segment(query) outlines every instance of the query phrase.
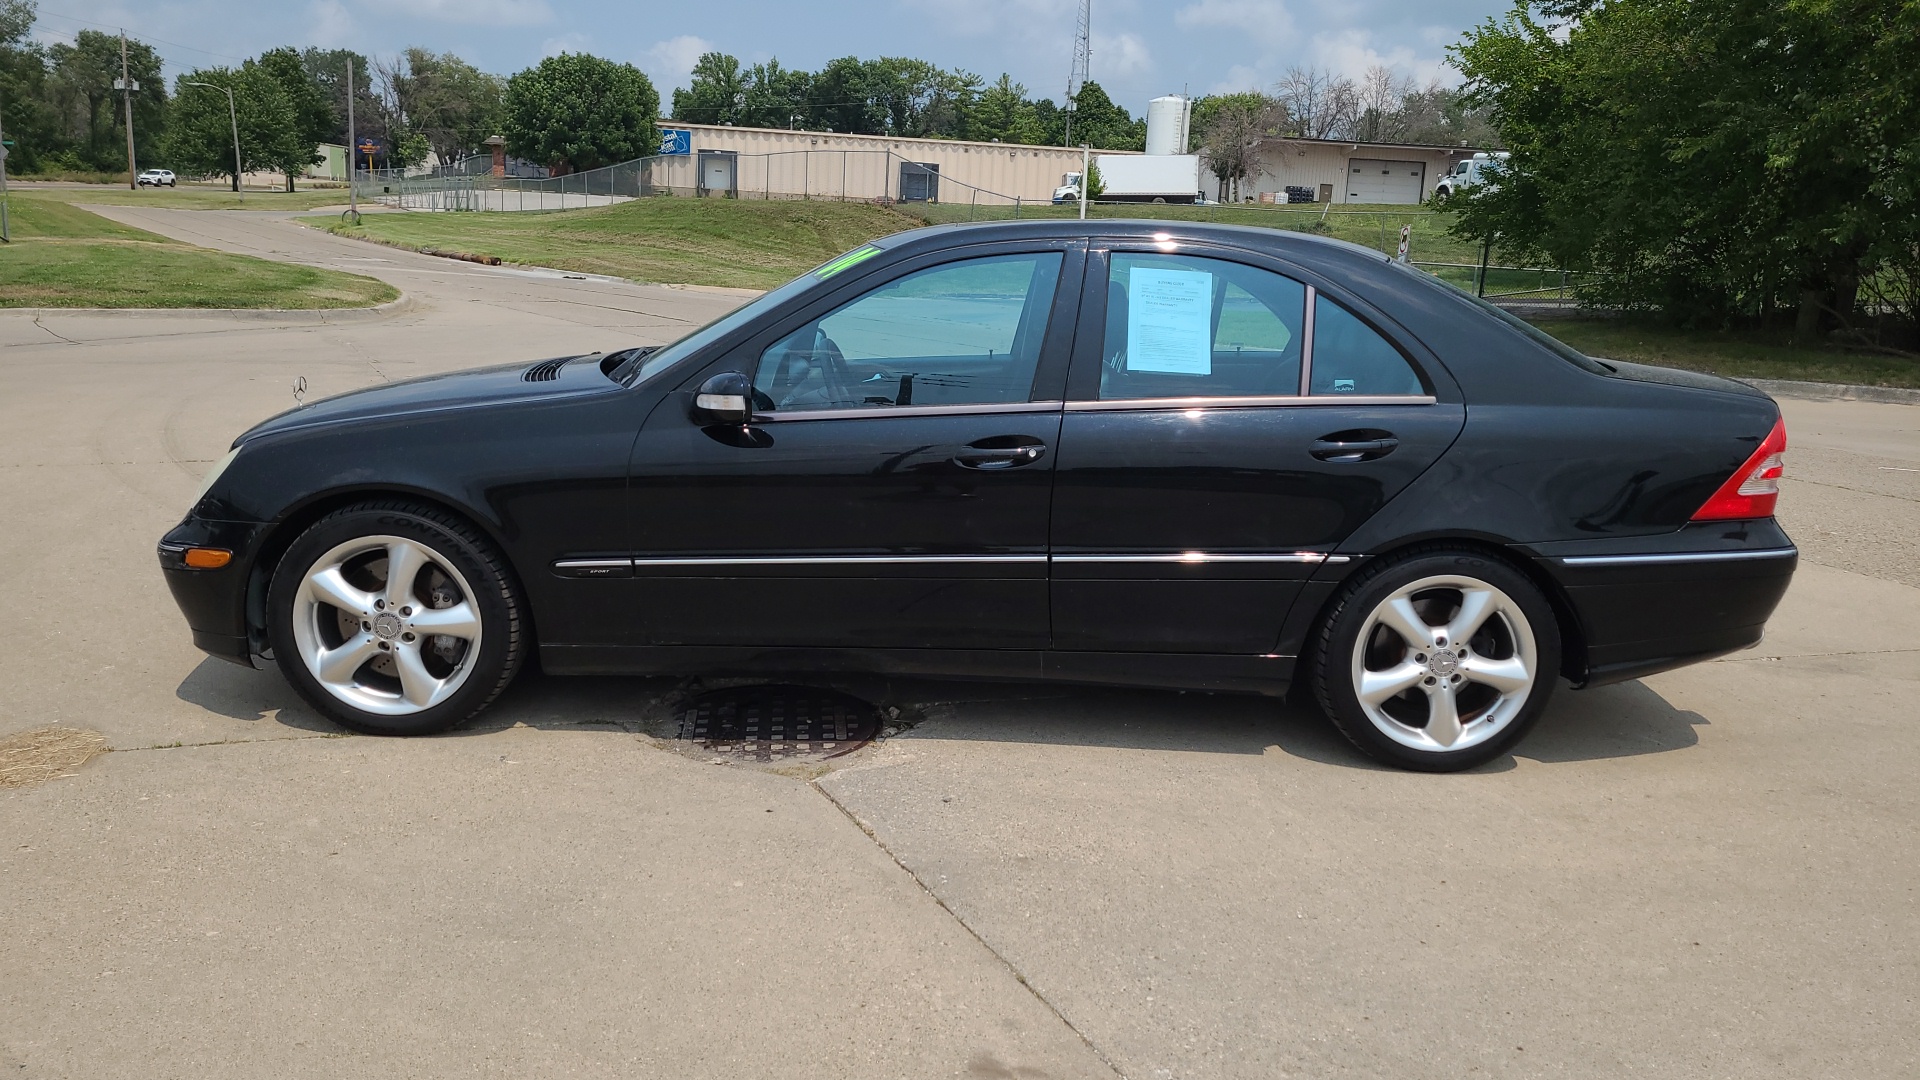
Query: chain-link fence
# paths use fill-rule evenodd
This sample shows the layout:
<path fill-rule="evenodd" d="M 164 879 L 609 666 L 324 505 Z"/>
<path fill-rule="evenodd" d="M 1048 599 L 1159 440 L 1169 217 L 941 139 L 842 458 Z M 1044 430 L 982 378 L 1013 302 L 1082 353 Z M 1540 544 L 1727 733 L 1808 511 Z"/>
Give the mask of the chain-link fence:
<path fill-rule="evenodd" d="M 433 211 L 534 211 L 589 208 L 657 195 L 774 200 L 814 199 L 887 203 L 962 204 L 979 216 L 1011 213 L 1035 200 L 1003 195 L 940 173 L 939 166 L 913 162 L 890 150 L 804 150 L 757 154 L 707 152 L 691 155 L 654 156 L 591 170 L 538 177 L 495 176 L 490 158 L 476 157 L 433 169 L 359 170 L 354 179 L 357 194 L 364 200 L 403 209 Z"/>
<path fill-rule="evenodd" d="M 1003 194 L 941 172 L 939 166 L 911 161 L 890 150 L 801 150 L 761 154 L 703 151 L 695 154 L 648 157 L 592 170 L 539 177 L 495 176 L 488 155 L 433 169 L 362 171 L 353 180 L 362 200 L 406 210 L 445 212 L 504 212 L 578 210 L 661 196 L 757 200 L 855 201 L 886 205 L 930 224 L 1080 215 L 1079 202 Z M 1460 288 L 1500 302 L 1570 305 L 1594 276 L 1552 268 L 1506 264 L 1493 250 L 1449 234 L 1450 214 L 1426 206 L 1370 207 L 1324 204 L 1170 204 L 1095 200 L 1086 207 L 1087 217 L 1201 221 L 1322 234 L 1397 256 L 1404 229 L 1409 262 Z"/>

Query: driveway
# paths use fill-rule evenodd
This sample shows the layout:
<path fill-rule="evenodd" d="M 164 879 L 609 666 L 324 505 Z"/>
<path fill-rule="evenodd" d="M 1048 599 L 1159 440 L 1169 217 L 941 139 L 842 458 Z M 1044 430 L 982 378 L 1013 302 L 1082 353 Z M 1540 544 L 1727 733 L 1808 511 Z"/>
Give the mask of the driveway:
<path fill-rule="evenodd" d="M 799 776 L 680 752 L 647 734 L 679 690 L 669 681 L 523 677 L 477 730 L 421 741 L 347 737 L 304 707 L 278 676 L 207 660 L 191 649 L 151 549 L 234 433 L 295 400 L 435 371 L 664 340 L 733 306 L 738 296 L 471 266 L 333 238 L 275 214 L 109 208 L 112 217 L 207 246 L 367 273 L 402 287 L 413 303 L 388 316 L 0 315 L 0 736 L 52 723 L 100 731 L 114 749 L 60 780 L 0 790 L 0 1065 L 19 1077 L 1171 1077 L 1911 1076 L 1920 1070 L 1920 797 L 1914 702 L 1920 691 L 1920 407 L 1786 401 L 1791 447 L 1781 516 L 1806 553 L 1794 586 L 1760 649 L 1641 682 L 1560 696 L 1521 754 L 1469 775 L 1434 777 L 1373 769 L 1312 716 L 1259 699 L 1132 691 L 871 681 L 856 687 L 911 725 L 884 742 Z"/>

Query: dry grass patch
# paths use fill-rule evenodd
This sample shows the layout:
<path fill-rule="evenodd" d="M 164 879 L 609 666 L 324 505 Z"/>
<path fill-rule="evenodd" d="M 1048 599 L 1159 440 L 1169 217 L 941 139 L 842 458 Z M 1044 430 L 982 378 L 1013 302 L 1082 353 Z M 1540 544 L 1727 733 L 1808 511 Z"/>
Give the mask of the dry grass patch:
<path fill-rule="evenodd" d="M 110 750 L 103 735 L 93 731 L 59 725 L 48 725 L 0 738 L 0 788 L 25 786 L 72 775 L 89 760 Z"/>

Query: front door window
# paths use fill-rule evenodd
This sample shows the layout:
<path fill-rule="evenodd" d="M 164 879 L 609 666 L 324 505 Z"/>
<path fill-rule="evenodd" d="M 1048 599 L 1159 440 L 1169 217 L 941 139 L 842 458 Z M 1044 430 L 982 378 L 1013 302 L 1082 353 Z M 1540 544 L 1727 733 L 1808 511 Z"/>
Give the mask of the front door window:
<path fill-rule="evenodd" d="M 923 270 L 893 280 L 796 329 L 763 351 L 753 376 L 759 409 L 776 412 L 1025 402 L 1029 399 L 1063 255 L 1055 251 L 969 259 Z"/>

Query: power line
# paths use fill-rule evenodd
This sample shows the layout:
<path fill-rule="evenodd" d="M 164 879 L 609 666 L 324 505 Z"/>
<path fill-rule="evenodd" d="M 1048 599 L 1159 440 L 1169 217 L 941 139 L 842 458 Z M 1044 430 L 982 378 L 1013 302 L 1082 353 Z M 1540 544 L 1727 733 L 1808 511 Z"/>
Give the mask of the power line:
<path fill-rule="evenodd" d="M 243 63 L 247 58 L 233 56 L 165 40 L 136 33 L 134 36 L 139 38 L 143 44 L 160 44 L 226 60 Z M 37 14 L 44 17 L 51 17 L 91 27 L 117 31 L 122 28 L 115 25 L 44 10 L 39 10 Z"/>

